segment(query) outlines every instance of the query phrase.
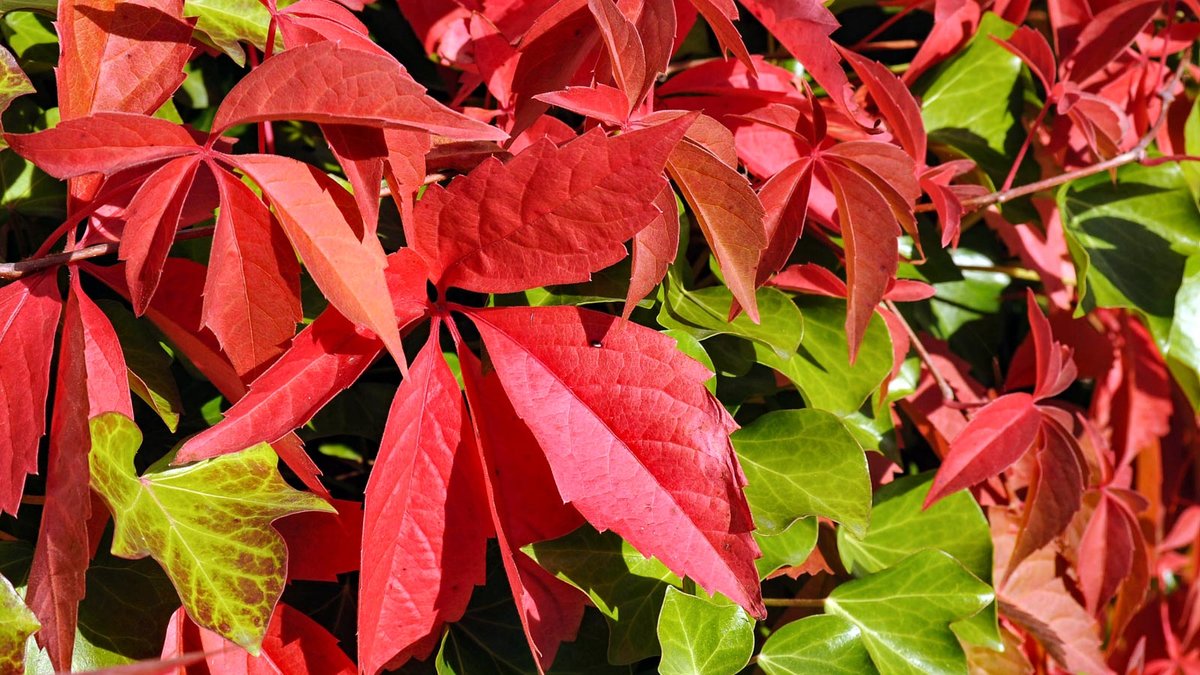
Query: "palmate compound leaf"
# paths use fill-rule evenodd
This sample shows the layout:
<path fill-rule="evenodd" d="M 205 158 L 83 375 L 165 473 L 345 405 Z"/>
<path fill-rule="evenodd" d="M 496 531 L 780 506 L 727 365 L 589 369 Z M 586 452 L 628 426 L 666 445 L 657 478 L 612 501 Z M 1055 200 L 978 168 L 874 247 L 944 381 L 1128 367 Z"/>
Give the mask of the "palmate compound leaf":
<path fill-rule="evenodd" d="M 779 534 L 800 518 L 816 515 L 836 520 L 858 536 L 866 533 L 871 503 L 871 487 L 865 452 L 834 414 L 814 409 L 776 411 L 768 413 L 734 434 L 731 438 L 747 477 L 746 496 L 760 533 Z"/>
<path fill-rule="evenodd" d="M 611 316 L 573 307 L 472 309 L 469 316 L 477 326 L 498 375 L 518 415 L 524 420 L 545 452 L 561 496 L 598 529 L 612 529 L 644 553 L 660 558 L 675 573 L 690 576 L 709 592 L 721 592 L 758 617 L 765 616 L 754 560 L 760 553 L 751 536 L 751 516 L 741 489 L 746 483 L 728 437 L 737 424 L 703 386 L 712 373 L 678 351 L 672 338 Z"/>
<path fill-rule="evenodd" d="M 868 675 L 877 671 L 862 641 L 862 632 L 855 624 L 840 616 L 826 614 L 808 617 L 785 625 L 772 633 L 758 655 L 757 664 L 769 675 L 800 675 L 819 672 L 826 675 Z"/>
<path fill-rule="evenodd" d="M 26 643 L 29 636 L 40 627 L 33 613 L 25 604 L 13 585 L 7 578 L 0 576 L 0 672 L 9 673 L 23 672 Z"/>
<path fill-rule="evenodd" d="M 125 558 L 153 557 L 167 572 L 193 620 L 256 654 L 285 581 L 287 551 L 283 539 L 270 525 L 275 519 L 300 511 L 333 511 L 332 507 L 317 497 L 288 487 L 276 470 L 277 457 L 267 444 L 204 462 L 137 477 L 132 461 L 143 438 L 134 421 L 118 413 L 107 413 L 91 419 L 92 449 L 89 458 L 92 487 L 107 504 L 115 519 L 112 552 Z"/>
<path fill-rule="evenodd" d="M 994 595 L 991 587 L 980 580 L 946 552 L 927 549 L 910 556 L 893 566 L 864 578 L 839 585 L 824 602 L 826 612 L 846 619 L 861 630 L 861 638 L 875 665 L 883 675 L 915 674 L 967 673 L 967 664 L 965 654 L 950 624 L 976 615 L 993 601 Z"/>
<path fill-rule="evenodd" d="M 663 650 L 658 673 L 665 675 L 732 675 L 744 669 L 752 654 L 754 646 L 754 620 L 738 606 L 687 594 L 674 588 L 668 588 L 659 616 L 657 632 Z"/>

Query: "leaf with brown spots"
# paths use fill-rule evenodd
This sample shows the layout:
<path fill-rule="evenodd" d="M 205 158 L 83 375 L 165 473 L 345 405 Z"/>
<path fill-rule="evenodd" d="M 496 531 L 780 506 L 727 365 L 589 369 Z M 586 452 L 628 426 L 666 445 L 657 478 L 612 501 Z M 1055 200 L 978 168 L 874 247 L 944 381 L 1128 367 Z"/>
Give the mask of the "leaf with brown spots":
<path fill-rule="evenodd" d="M 90 419 L 92 449 L 89 458 L 92 488 L 104 499 L 115 520 L 112 553 L 132 560 L 150 555 L 167 571 L 190 617 L 198 624 L 257 654 L 286 579 L 287 551 L 283 538 L 270 526 L 273 520 L 302 511 L 333 511 L 332 507 L 312 494 L 295 491 L 284 482 L 276 468 L 277 458 L 268 444 L 260 444 L 243 451 L 186 466 L 136 476 L 133 459 L 142 441 L 141 432 L 131 419 L 119 413 L 107 413 Z"/>

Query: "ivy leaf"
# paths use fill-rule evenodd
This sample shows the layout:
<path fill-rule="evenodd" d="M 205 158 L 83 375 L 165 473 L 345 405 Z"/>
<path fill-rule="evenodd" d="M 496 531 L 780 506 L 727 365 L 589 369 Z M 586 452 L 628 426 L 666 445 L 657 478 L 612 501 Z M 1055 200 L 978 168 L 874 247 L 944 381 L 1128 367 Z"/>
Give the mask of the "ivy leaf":
<path fill-rule="evenodd" d="M 814 516 L 795 521 L 786 529 L 776 534 L 765 534 L 756 530 L 754 534 L 755 540 L 763 554 L 756 562 L 760 578 L 766 579 L 782 568 L 798 566 L 805 562 L 816 546 L 818 535 L 818 520 Z"/>
<path fill-rule="evenodd" d="M 877 668 L 885 675 L 907 673 L 916 674 L 965 673 L 967 668 L 965 654 L 949 624 L 975 615 L 994 600 L 992 589 L 943 551 L 926 550 L 907 557 L 898 564 L 864 578 L 839 585 L 825 601 L 826 612 L 844 618 L 859 628 L 863 642 Z"/>
<path fill-rule="evenodd" d="M 662 296 L 663 300 L 658 316 L 658 323 L 664 327 L 683 330 L 701 340 L 720 334 L 730 334 L 755 342 L 784 356 L 796 353 L 804 333 L 804 317 L 788 295 L 775 289 L 759 288 L 755 295 L 760 319 L 756 324 L 747 316 L 739 315 L 731 321 L 728 320 L 733 299 L 731 292 L 721 285 L 692 290 L 685 288 L 678 274 L 669 272 Z"/>
<path fill-rule="evenodd" d="M 865 675 L 877 671 L 862 641 L 862 632 L 855 624 L 840 616 L 826 614 L 808 617 L 792 622 L 773 632 L 764 644 L 758 656 L 757 663 L 768 675 L 801 675 L 818 672 L 828 675 Z"/>
<path fill-rule="evenodd" d="M 721 603 L 687 594 L 672 587 L 667 590 L 658 621 L 657 632 L 662 649 L 662 657 L 657 672 L 667 675 L 733 675 L 744 668 L 752 655 L 754 647 L 753 620 L 739 606 Z"/>
<path fill-rule="evenodd" d="M 269 446 L 262 444 L 238 453 L 184 467 L 136 476 L 132 462 L 142 439 L 134 421 L 116 412 L 92 418 L 91 484 L 108 505 L 116 523 L 112 553 L 127 558 L 153 557 L 167 572 L 194 621 L 256 654 L 285 581 L 287 552 L 282 538 L 270 525 L 276 518 L 302 511 L 333 511 L 332 507 L 312 494 L 298 492 L 286 485 L 276 471 L 277 458 Z"/>
<path fill-rule="evenodd" d="M 0 115 L 6 110 L 13 100 L 23 95 L 36 92 L 34 88 L 10 51 L 0 46 Z M 0 149 L 4 148 L 4 142 L 0 139 Z M 0 132 L 4 131 L 2 125 L 0 125 Z"/>
<path fill-rule="evenodd" d="M 32 611 L 28 608 L 7 577 L 0 576 L 0 670 L 13 673 L 24 672 L 26 641 L 40 626 Z"/>
<path fill-rule="evenodd" d="M 271 19 L 270 12 L 265 5 L 255 0 L 185 0 L 183 10 L 185 17 L 196 17 L 195 30 L 199 38 L 212 45 L 228 56 L 239 66 L 245 66 L 246 54 L 240 43 L 244 42 L 261 51 L 265 50 L 269 23 Z"/>
<path fill-rule="evenodd" d="M 871 483 L 864 451 L 835 415 L 815 409 L 772 411 L 732 435 L 732 439 L 748 481 L 745 492 L 760 534 L 772 535 L 780 533 L 805 516 L 822 516 L 840 522 L 853 534 L 860 536 L 866 534 L 871 502 Z"/>
<path fill-rule="evenodd" d="M 586 525 L 566 536 L 555 540 L 536 543 L 526 549 L 543 568 L 586 593 L 597 608 L 608 620 L 610 629 L 608 660 L 615 664 L 631 664 L 659 653 L 659 645 L 653 638 L 653 629 L 667 588 L 681 584 L 681 580 L 657 560 L 643 556 L 630 544 L 611 532 L 601 533 Z"/>

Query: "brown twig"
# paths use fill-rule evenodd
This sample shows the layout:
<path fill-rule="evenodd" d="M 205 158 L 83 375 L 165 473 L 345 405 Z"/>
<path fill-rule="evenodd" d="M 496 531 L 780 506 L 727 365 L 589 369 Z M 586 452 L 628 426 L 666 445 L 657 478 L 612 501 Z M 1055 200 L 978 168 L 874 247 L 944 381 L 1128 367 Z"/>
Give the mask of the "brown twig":
<path fill-rule="evenodd" d="M 811 608 L 824 608 L 825 599 L 819 598 L 815 599 L 807 598 L 763 598 L 763 604 L 767 607 L 788 607 Z"/>
<path fill-rule="evenodd" d="M 40 271 L 66 264 L 72 264 L 118 252 L 119 242 L 107 242 L 69 251 L 38 257 L 16 262 L 0 263 L 0 280 L 15 280 Z M 213 232 L 212 226 L 179 232 L 175 240 L 186 240 L 210 236 Z"/>
<path fill-rule="evenodd" d="M 1134 147 L 1109 159 L 1032 183 L 963 200 L 962 205 L 965 212 L 970 213 L 995 204 L 1002 204 L 1017 198 L 1033 194 L 1056 187 L 1075 180 L 1118 168 L 1127 164 L 1144 161 L 1148 158 L 1148 149 L 1168 117 L 1170 105 L 1175 97 L 1173 90 L 1182 78 L 1191 55 L 1190 51 L 1182 56 L 1178 67 L 1170 80 L 1157 94 L 1162 101 L 1162 108 L 1158 117 Z M 915 212 L 927 212 L 935 210 L 935 206 L 931 203 L 917 205 Z"/>
<path fill-rule="evenodd" d="M 919 337 L 898 309 L 894 302 L 889 299 L 882 302 L 901 324 L 909 337 L 911 344 L 933 378 L 945 402 L 957 401 L 953 389 L 934 363 L 930 354 L 924 346 Z"/>

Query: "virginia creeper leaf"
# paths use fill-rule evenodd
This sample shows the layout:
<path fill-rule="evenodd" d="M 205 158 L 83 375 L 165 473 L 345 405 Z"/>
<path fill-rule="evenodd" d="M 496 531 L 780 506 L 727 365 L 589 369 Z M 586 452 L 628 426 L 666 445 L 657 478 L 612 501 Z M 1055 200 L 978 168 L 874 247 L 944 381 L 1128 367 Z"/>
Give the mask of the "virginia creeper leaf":
<path fill-rule="evenodd" d="M 167 121 L 142 115 L 119 113 L 98 113 L 83 118 L 63 121 L 53 128 L 33 134 L 9 134 L 5 136 L 13 150 L 37 164 L 39 168 L 57 178 L 64 179 L 95 173 L 110 175 L 122 170 L 193 152 L 198 149 L 194 139 L 183 127 Z"/>
<path fill-rule="evenodd" d="M 614 530 L 640 550 L 660 558 L 674 572 L 690 576 L 710 591 L 723 593 L 758 617 L 764 613 L 753 560 L 759 554 L 748 531 L 753 527 L 741 488 L 745 482 L 727 437 L 736 425 L 704 387 L 708 370 L 677 351 L 671 338 L 606 315 L 571 307 L 478 310 L 471 313 L 510 399 L 546 453 L 560 491 L 595 527 Z"/>
<path fill-rule="evenodd" d="M 805 673 L 820 672 L 832 675 L 864 675 L 877 672 L 863 643 L 861 630 L 853 623 L 839 616 L 825 614 L 808 617 L 792 622 L 773 632 L 764 644 L 758 656 L 757 663 L 768 675 L 801 675 Z"/>
<path fill-rule="evenodd" d="M 657 631 L 662 648 L 662 658 L 659 664 L 659 672 L 669 675 L 732 675 L 744 669 L 752 654 L 754 646 L 754 621 L 740 607 L 686 594 L 669 586 L 660 612 Z"/>
<path fill-rule="evenodd" d="M 275 519 L 300 511 L 332 511 L 332 507 L 316 496 L 291 489 L 277 473 L 275 452 L 264 443 L 230 456 L 138 477 L 132 465 L 142 434 L 130 419 L 118 413 L 106 413 L 90 420 L 92 447 L 89 459 L 93 487 L 106 502 L 116 522 L 112 553 L 129 558 L 152 556 L 169 574 L 189 613 L 200 624 L 257 655 L 285 580 L 287 552 L 282 538 L 270 526 Z"/>
<path fill-rule="evenodd" d="M 631 258 L 631 277 L 622 318 L 628 318 L 634 307 L 662 281 L 677 254 L 680 234 L 680 222 L 674 193 L 669 184 L 664 184 L 663 189 L 655 200 L 655 204 L 661 213 L 653 218 L 647 226 L 634 235 Z"/>
<path fill-rule="evenodd" d="M 126 262 L 125 269 L 126 282 L 135 313 L 139 315 L 144 313 L 158 286 L 164 264 L 180 224 L 180 218 L 185 199 L 199 168 L 199 160 L 195 157 L 182 157 L 169 162 L 146 179 L 133 198 L 125 214 L 126 223 L 119 250 L 119 258 Z"/>

